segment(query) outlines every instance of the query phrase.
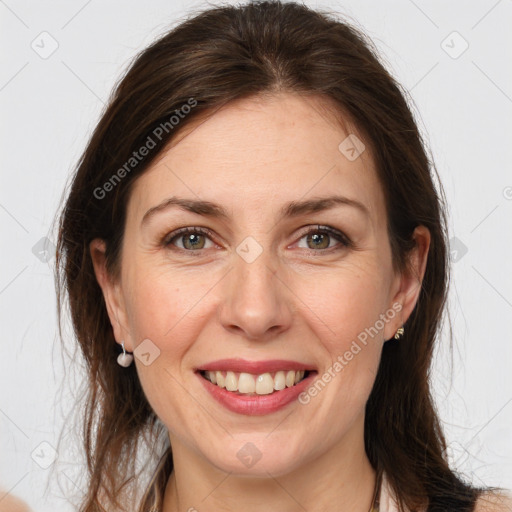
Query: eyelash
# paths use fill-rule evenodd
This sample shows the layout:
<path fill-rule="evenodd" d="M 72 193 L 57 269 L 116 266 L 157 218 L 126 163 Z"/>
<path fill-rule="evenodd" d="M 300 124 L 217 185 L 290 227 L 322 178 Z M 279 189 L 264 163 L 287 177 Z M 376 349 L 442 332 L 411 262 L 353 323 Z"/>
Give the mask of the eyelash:
<path fill-rule="evenodd" d="M 336 246 L 318 250 L 312 249 L 306 249 L 313 253 L 329 253 L 352 246 L 351 240 L 343 233 L 328 226 L 317 225 L 316 227 L 313 227 L 302 233 L 299 239 L 300 240 L 311 234 L 318 233 L 326 234 L 336 239 L 340 244 Z M 196 227 L 195 228 L 187 227 L 174 231 L 163 240 L 164 245 L 167 246 L 173 245 L 173 241 L 187 234 L 203 234 L 212 240 L 213 232 L 206 228 Z M 179 247 L 175 247 L 173 250 L 189 253 L 201 253 L 204 249 L 199 249 L 195 250 L 191 249 L 183 249 Z"/>

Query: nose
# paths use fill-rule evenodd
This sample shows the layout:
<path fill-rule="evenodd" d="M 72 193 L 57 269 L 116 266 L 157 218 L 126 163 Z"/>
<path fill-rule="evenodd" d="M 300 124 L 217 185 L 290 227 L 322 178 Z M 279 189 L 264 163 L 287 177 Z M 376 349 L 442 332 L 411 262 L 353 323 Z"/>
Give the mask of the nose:
<path fill-rule="evenodd" d="M 224 328 L 248 339 L 266 341 L 287 330 L 290 326 L 292 317 L 293 297 L 283 275 L 278 274 L 279 262 L 273 261 L 269 250 L 264 250 L 256 260 L 249 263 L 237 254 L 234 257 L 233 267 L 224 280 L 223 287 L 223 300 L 219 307 L 220 321 Z"/>

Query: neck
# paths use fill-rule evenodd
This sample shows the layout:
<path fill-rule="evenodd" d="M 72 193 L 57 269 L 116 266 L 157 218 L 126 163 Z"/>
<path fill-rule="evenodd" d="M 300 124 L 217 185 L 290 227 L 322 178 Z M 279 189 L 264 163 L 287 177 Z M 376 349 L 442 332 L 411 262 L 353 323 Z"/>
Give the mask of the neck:
<path fill-rule="evenodd" d="M 301 466 L 284 475 L 263 477 L 238 476 L 223 471 L 205 461 L 202 457 L 175 439 L 170 439 L 173 452 L 174 468 L 165 490 L 163 512 L 224 512 L 239 511 L 241 503 L 245 512 L 260 512 L 263 504 L 266 509 L 287 512 L 318 512 L 333 509 L 333 502 L 338 512 L 368 512 L 372 504 L 376 478 L 376 474 L 367 457 L 364 448 L 363 428 L 358 428 L 348 433 L 344 440 L 327 452 L 310 459 Z M 361 434 L 354 437 L 354 432 Z"/>

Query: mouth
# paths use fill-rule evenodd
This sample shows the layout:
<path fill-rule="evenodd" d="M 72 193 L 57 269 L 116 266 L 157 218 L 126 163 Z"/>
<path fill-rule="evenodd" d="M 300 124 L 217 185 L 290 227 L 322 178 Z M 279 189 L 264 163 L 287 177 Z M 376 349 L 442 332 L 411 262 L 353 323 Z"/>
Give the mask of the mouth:
<path fill-rule="evenodd" d="M 204 389 L 211 397 L 221 405 L 234 413 L 253 416 L 270 414 L 278 411 L 296 402 L 299 395 L 313 383 L 318 372 L 313 366 L 290 360 L 279 360 L 251 361 L 238 358 L 213 361 L 194 370 Z"/>
<path fill-rule="evenodd" d="M 261 395 L 270 395 L 295 386 L 310 376 L 313 370 L 300 370 L 284 369 L 273 372 L 267 372 L 256 374 L 245 372 L 226 371 L 216 370 L 198 370 L 201 376 L 212 384 L 218 387 L 237 395 L 244 395 L 248 396 Z"/>

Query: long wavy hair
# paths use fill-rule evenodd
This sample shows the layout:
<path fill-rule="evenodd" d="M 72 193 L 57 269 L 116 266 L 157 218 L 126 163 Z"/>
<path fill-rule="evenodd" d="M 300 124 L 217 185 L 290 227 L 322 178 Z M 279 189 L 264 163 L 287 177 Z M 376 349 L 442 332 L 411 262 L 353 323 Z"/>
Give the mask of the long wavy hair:
<path fill-rule="evenodd" d="M 161 508 L 165 486 L 173 467 L 171 446 L 166 441 L 165 429 L 146 399 L 134 366 L 122 368 L 115 362 L 120 349 L 114 338 L 101 289 L 96 281 L 88 245 L 95 238 L 105 239 L 107 270 L 115 279 L 118 275 L 127 204 L 132 186 L 171 139 L 199 115 L 211 115 L 231 101 L 256 95 L 290 92 L 323 96 L 337 115 L 354 123 L 371 149 L 386 203 L 389 235 L 395 268 L 405 270 L 414 228 L 420 224 L 430 229 L 431 241 L 426 271 L 417 305 L 406 324 L 403 340 L 385 343 L 375 383 L 366 406 L 365 447 L 372 466 L 386 472 L 389 484 L 398 497 L 400 510 L 428 506 L 428 511 L 471 511 L 482 489 L 474 487 L 448 465 L 446 444 L 430 388 L 429 373 L 445 307 L 448 279 L 448 264 L 444 202 L 436 172 L 410 108 L 410 98 L 381 63 L 375 47 L 362 32 L 330 12 L 313 10 L 301 4 L 263 1 L 243 5 L 211 7 L 188 17 L 137 55 L 115 89 L 77 165 L 60 217 L 56 265 L 56 280 L 60 324 L 66 305 L 84 359 L 87 378 L 82 421 L 83 446 L 87 464 L 87 485 L 80 512 L 123 510 L 135 486 L 141 493 L 136 509 L 142 512 Z M 154 148 L 127 168 L 134 152 L 147 143 L 150 137 Z M 143 482 L 135 462 L 142 451 L 150 460 L 138 466 L 152 469 Z"/>

